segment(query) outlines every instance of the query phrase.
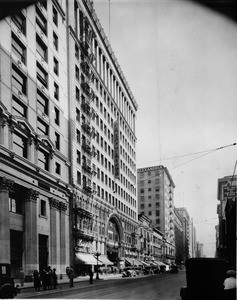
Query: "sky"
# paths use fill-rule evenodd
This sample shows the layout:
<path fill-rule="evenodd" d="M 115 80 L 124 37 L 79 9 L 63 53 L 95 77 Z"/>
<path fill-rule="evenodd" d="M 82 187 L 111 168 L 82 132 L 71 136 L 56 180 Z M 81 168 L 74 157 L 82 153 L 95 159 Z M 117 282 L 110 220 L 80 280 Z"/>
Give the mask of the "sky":
<path fill-rule="evenodd" d="M 215 256 L 215 226 L 218 222 L 217 215 L 217 184 L 218 178 L 233 175 L 235 163 L 237 158 L 237 146 L 231 146 L 237 139 L 237 24 L 223 16 L 189 1 L 181 0 L 113 0 L 94 0 L 94 8 L 138 105 L 136 124 L 137 150 L 137 168 L 160 165 L 167 167 L 175 184 L 174 203 L 176 207 L 185 207 L 193 221 L 196 231 L 198 241 L 204 244 L 204 254 L 211 257 Z"/>

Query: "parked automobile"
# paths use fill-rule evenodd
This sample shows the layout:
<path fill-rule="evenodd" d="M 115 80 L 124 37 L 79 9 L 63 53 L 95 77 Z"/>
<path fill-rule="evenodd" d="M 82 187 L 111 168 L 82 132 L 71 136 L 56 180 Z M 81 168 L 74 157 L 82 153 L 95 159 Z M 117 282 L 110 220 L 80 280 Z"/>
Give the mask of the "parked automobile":
<path fill-rule="evenodd" d="M 178 273 L 179 270 L 177 265 L 175 264 L 171 264 L 170 269 L 170 273 Z"/>
<path fill-rule="evenodd" d="M 135 277 L 137 275 L 136 270 L 135 270 L 128 268 L 126 270 L 125 268 L 123 272 L 122 273 L 122 277 Z"/>
<path fill-rule="evenodd" d="M 18 286 L 15 287 L 14 280 L 11 276 L 11 267 L 9 263 L 0 263 L 0 298 L 3 299 L 13 299 L 17 294 L 20 290 Z"/>
<path fill-rule="evenodd" d="M 224 259 L 210 258 L 191 258 L 186 261 L 186 280 L 187 286 L 181 287 L 180 294 L 182 300 L 208 300 L 213 299 L 218 300 L 222 300 L 224 295 L 224 289 L 223 284 L 226 274 L 227 267 L 227 263 Z"/>

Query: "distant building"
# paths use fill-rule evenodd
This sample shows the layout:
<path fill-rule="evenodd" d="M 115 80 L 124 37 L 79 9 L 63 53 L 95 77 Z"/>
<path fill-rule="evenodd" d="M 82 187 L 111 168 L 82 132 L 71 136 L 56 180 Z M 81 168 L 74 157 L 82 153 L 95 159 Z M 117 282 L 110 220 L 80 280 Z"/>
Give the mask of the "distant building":
<path fill-rule="evenodd" d="M 162 232 L 166 241 L 165 252 L 165 258 L 168 263 L 174 260 L 175 254 L 174 224 L 174 191 L 175 185 L 169 172 L 167 168 L 161 165 L 157 166 L 142 168 L 137 170 L 138 202 L 138 212 L 145 215 L 152 221 L 152 225 Z"/>
<path fill-rule="evenodd" d="M 197 241 L 196 244 L 196 257 L 204 257 L 203 251 L 203 247 L 204 247 L 203 243 L 201 243 Z"/>
<path fill-rule="evenodd" d="M 217 199 L 219 200 L 219 204 L 217 206 L 217 211 L 219 219 L 219 223 L 217 229 L 218 230 L 217 235 L 218 239 L 217 242 L 217 246 L 216 253 L 217 257 L 223 258 L 227 260 L 231 266 L 236 266 L 236 206 L 237 194 L 236 190 L 237 186 L 237 176 L 235 175 L 233 176 L 227 176 L 223 178 L 218 179 L 218 188 Z"/>
<path fill-rule="evenodd" d="M 189 252 L 190 238 L 190 218 L 186 208 L 184 207 L 180 207 L 182 208 L 177 208 L 178 213 L 180 214 L 182 218 L 183 236 L 183 261 L 185 262 L 190 256 Z"/>
<path fill-rule="evenodd" d="M 178 265 L 184 262 L 184 258 L 183 254 L 184 246 L 183 229 L 182 222 L 182 218 L 177 209 L 175 208 L 174 207 L 175 216 L 174 220 L 175 236 L 175 261 Z"/>
<path fill-rule="evenodd" d="M 193 223 L 193 219 L 191 217 L 190 224 L 190 238 L 189 249 L 189 253 L 190 257 L 196 257 L 196 229 Z"/>

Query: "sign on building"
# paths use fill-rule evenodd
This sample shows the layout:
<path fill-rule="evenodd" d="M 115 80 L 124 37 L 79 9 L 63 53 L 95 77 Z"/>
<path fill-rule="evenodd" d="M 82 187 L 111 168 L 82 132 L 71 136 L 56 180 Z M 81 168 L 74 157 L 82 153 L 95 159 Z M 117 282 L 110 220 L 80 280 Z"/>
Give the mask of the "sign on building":
<path fill-rule="evenodd" d="M 114 172 L 115 178 L 120 178 L 120 156 L 119 151 L 120 147 L 119 140 L 119 126 L 118 122 L 115 122 L 114 125 Z"/>

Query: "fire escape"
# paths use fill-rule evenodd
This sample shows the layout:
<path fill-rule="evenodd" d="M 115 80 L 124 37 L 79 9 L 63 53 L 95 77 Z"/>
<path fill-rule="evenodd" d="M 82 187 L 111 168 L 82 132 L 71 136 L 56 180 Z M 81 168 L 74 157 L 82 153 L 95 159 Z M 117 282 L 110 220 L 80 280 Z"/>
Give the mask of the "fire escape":
<path fill-rule="evenodd" d="M 82 122 L 81 126 L 82 130 L 82 190 L 84 195 L 83 199 L 76 199 L 76 203 L 74 211 L 75 213 L 74 236 L 76 243 L 76 251 L 90 252 L 90 250 L 85 248 L 85 244 L 92 243 L 94 238 L 93 231 L 93 210 L 92 199 L 93 195 L 92 182 L 92 177 L 96 173 L 92 166 L 92 160 L 96 153 L 95 148 L 91 143 L 92 140 L 95 136 L 95 130 L 91 123 L 92 119 L 94 119 L 95 115 L 94 109 L 92 108 L 91 104 L 95 96 L 93 89 L 90 87 L 93 80 L 93 75 L 91 65 L 95 57 L 92 51 L 92 41 L 94 36 L 94 32 L 88 20 L 84 15 L 80 19 L 80 43 L 81 55 L 80 57 L 81 61 L 80 65 L 81 69 L 80 86 L 81 84 L 81 100 Z"/>

